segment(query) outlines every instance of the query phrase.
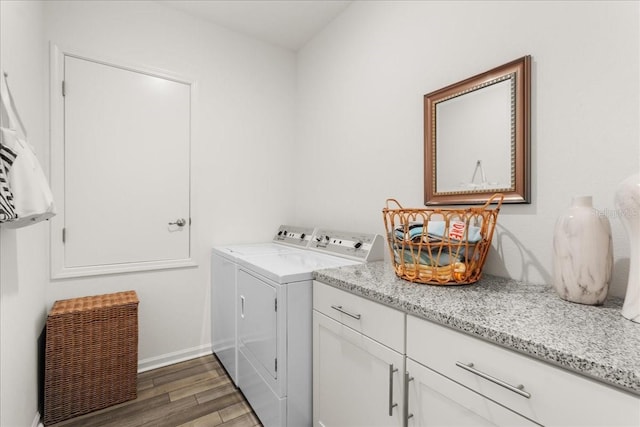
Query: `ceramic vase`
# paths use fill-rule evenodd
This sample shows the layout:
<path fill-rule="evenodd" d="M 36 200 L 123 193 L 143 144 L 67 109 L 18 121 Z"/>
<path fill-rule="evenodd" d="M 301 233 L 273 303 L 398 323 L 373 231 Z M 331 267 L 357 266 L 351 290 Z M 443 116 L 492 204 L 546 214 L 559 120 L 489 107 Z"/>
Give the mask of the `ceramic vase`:
<path fill-rule="evenodd" d="M 630 241 L 630 256 L 629 275 L 625 299 L 622 310 L 622 316 L 635 322 L 640 323 L 640 268 L 639 264 L 640 260 L 640 174 L 635 174 L 620 183 L 616 191 L 614 198 L 618 216 L 621 220 L 628 234 Z"/>
<path fill-rule="evenodd" d="M 555 226 L 553 242 L 553 285 L 558 294 L 562 299 L 577 303 L 595 305 L 603 304 L 607 296 L 612 272 L 613 254 L 610 223 L 606 217 L 593 208 L 591 196 L 573 197 L 571 205 L 558 219 Z"/>

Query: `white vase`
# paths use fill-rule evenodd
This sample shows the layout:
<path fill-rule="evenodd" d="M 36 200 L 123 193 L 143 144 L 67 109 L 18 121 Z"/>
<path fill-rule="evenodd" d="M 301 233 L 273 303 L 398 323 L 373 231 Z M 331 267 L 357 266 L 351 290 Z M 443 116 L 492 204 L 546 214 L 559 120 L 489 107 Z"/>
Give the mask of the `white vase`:
<path fill-rule="evenodd" d="M 629 275 L 625 299 L 621 314 L 626 318 L 635 322 L 640 323 L 640 268 L 639 264 L 640 260 L 640 174 L 635 174 L 620 183 L 615 194 L 615 203 L 617 210 L 618 216 L 621 220 L 628 234 L 630 241 L 630 256 Z"/>
<path fill-rule="evenodd" d="M 608 293 L 612 270 L 613 260 L 613 254 L 610 223 L 607 218 L 592 207 L 592 196 L 582 196 L 573 198 L 571 206 L 558 218 L 555 226 L 553 244 L 553 284 L 559 296 L 568 301 L 584 304 L 597 305 L 604 303 Z"/>

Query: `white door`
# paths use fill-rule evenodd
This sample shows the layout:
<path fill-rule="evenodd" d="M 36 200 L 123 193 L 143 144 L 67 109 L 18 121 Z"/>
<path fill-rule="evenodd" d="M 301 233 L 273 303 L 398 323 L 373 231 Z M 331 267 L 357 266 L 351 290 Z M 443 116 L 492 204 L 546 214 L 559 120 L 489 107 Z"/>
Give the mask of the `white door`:
<path fill-rule="evenodd" d="M 533 426 L 537 424 L 509 410 L 418 363 L 407 357 L 406 368 L 408 375 L 407 389 L 408 407 L 407 405 L 408 427 L 419 427 L 436 426 L 440 427 L 489 426 Z"/>
<path fill-rule="evenodd" d="M 273 380 L 277 379 L 277 351 L 278 347 L 277 324 L 277 290 L 267 282 L 260 279 L 239 268 L 237 275 L 238 296 L 239 300 L 238 315 L 238 348 L 254 363 L 259 364 L 258 368 Z"/>
<path fill-rule="evenodd" d="M 313 351 L 313 425 L 317 427 L 352 427 L 399 426 L 403 425 L 403 376 L 404 356 L 369 338 L 314 310 L 313 315 L 314 340 Z"/>
<path fill-rule="evenodd" d="M 52 150 L 63 149 L 63 229 L 61 235 L 52 234 L 54 241 L 63 245 L 62 269 L 86 271 L 92 274 L 106 267 L 125 270 L 127 265 L 153 264 L 190 259 L 190 147 L 191 85 L 165 77 L 68 55 L 63 55 L 63 145 L 54 145 Z"/>

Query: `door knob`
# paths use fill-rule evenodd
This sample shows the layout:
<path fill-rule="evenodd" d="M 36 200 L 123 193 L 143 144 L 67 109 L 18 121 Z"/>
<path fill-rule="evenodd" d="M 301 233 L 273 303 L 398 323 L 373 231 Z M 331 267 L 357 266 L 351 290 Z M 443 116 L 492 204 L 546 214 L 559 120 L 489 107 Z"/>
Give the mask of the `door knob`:
<path fill-rule="evenodd" d="M 172 225 L 176 225 L 179 227 L 184 227 L 182 226 L 186 225 L 186 220 L 183 218 L 179 218 L 181 219 L 178 219 L 174 222 L 170 222 L 167 224 Z"/>

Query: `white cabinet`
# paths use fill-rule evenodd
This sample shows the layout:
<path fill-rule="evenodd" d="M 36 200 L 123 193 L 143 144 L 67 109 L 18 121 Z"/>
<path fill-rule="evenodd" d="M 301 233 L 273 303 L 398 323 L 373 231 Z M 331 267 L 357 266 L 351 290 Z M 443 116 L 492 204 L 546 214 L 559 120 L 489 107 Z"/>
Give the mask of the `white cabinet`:
<path fill-rule="evenodd" d="M 320 312 L 344 325 L 389 347 L 400 353 L 404 354 L 405 344 L 404 334 L 405 326 L 405 313 L 364 298 L 318 282 L 314 282 L 313 304 L 315 310 Z"/>
<path fill-rule="evenodd" d="M 640 426 L 640 397 L 616 388 L 456 330 L 417 317 L 319 282 L 314 282 L 313 348 L 313 397 L 314 427 L 367 426 L 532 426 Z"/>
<path fill-rule="evenodd" d="M 556 426 L 640 426 L 640 398 L 625 392 L 482 340 L 440 325 L 409 315 L 407 319 L 407 358 L 417 361 L 451 383 L 459 385 L 485 400 L 489 409 L 491 401 L 541 425 Z M 513 425 L 514 422 L 502 418 L 492 408 L 483 414 L 472 408 L 480 415 L 489 414 L 491 421 L 498 425 Z M 461 395 L 451 395 L 457 402 L 463 403 Z M 410 411 L 418 412 L 410 402 Z M 409 375 L 417 376 L 408 367 Z M 446 389 L 438 385 L 438 391 Z M 462 405 L 469 407 L 468 402 Z"/>
<path fill-rule="evenodd" d="M 367 326 L 382 321 L 392 325 L 397 318 L 401 320 L 396 330 L 392 332 L 387 325 L 384 329 L 383 335 L 393 332 L 394 341 L 400 338 L 400 346 L 404 348 L 404 314 L 398 311 L 327 286 L 314 282 L 313 340 L 313 412 L 314 426 L 334 427 L 349 426 L 403 426 L 404 354 L 365 335 L 362 331 L 375 331 Z"/>
<path fill-rule="evenodd" d="M 467 426 L 528 426 L 536 424 L 424 366 L 407 357 L 406 367 L 407 371 L 407 427 L 428 426 L 454 427 Z"/>

